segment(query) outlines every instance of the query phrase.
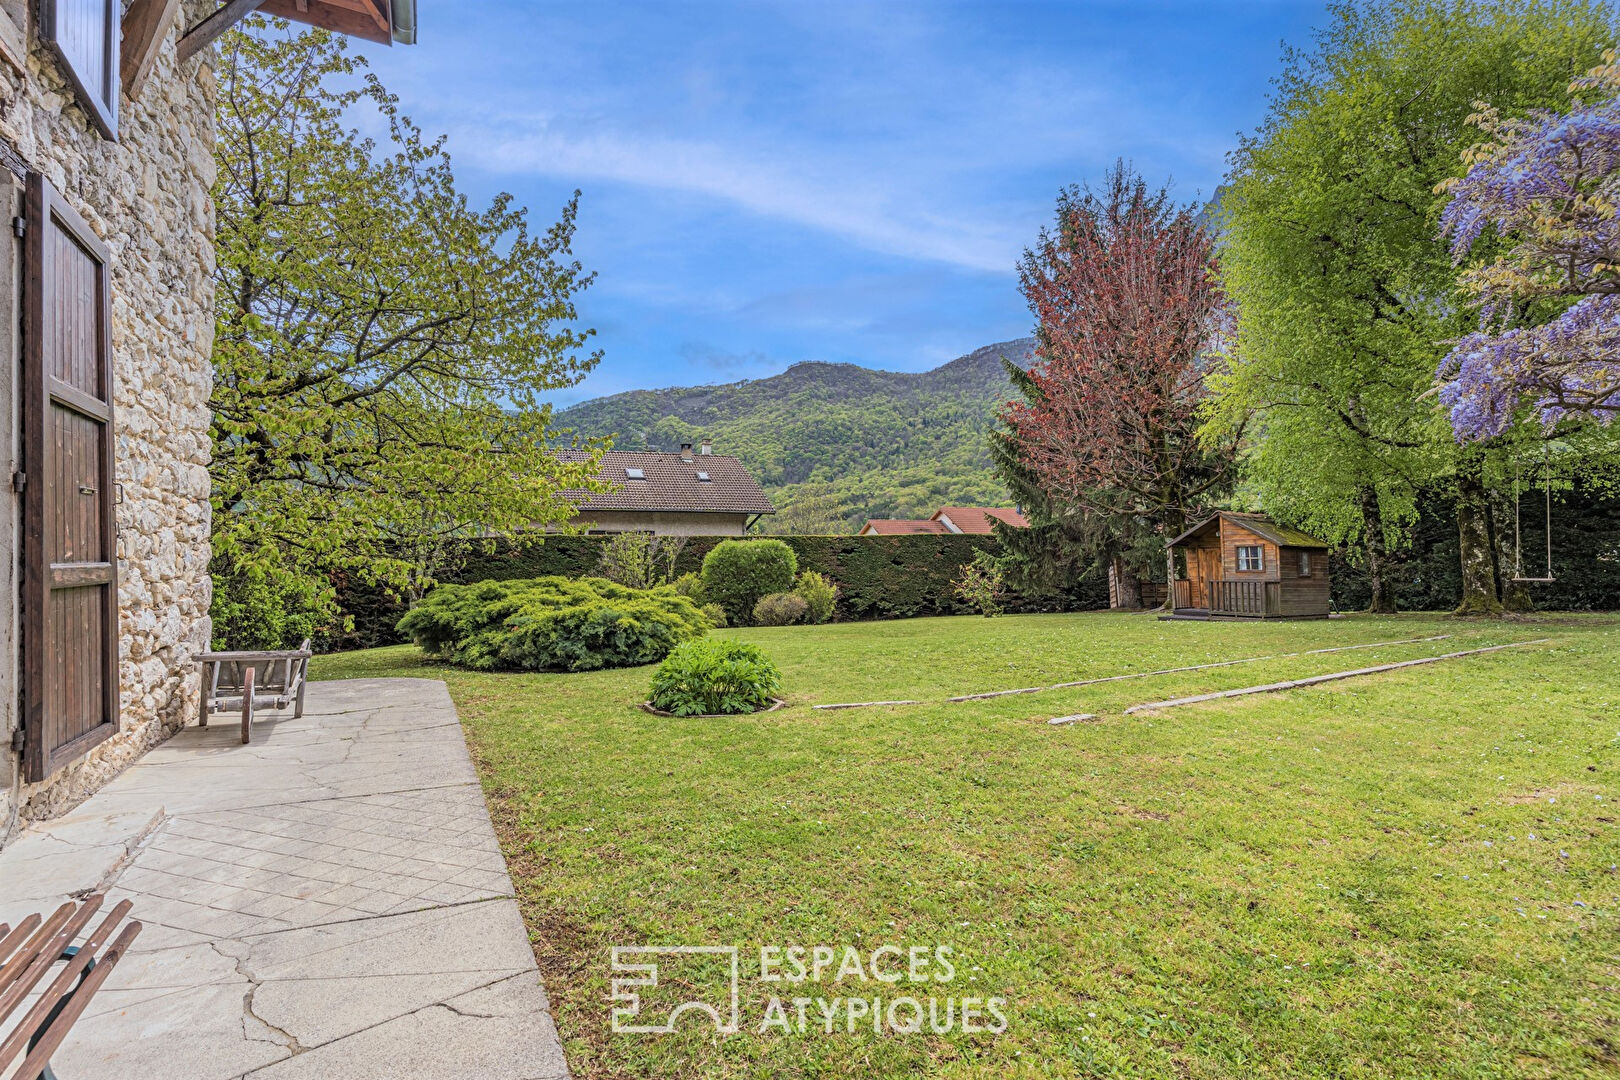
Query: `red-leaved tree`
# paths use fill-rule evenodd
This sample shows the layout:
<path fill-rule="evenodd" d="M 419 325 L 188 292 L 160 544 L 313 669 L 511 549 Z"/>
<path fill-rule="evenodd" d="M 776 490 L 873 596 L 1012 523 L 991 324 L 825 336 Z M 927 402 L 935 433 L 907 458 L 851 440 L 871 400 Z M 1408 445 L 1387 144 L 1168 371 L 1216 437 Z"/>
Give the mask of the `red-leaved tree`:
<path fill-rule="evenodd" d="M 1020 267 L 1021 288 L 1037 320 L 1037 363 L 1030 374 L 1039 391 L 1029 402 L 1009 402 L 1001 414 L 1019 445 L 1022 460 L 1052 498 L 1125 523 L 1122 533 L 1152 530 L 1162 542 L 1180 532 L 1231 479 L 1236 434 L 1222 445 L 1204 445 L 1198 439 L 1199 412 L 1225 323 L 1226 307 L 1216 275 L 1213 238 L 1189 208 L 1173 205 L 1166 189 L 1152 190 L 1121 162 L 1107 175 L 1101 193 L 1074 187 L 1059 194 L 1056 230 L 1043 230 L 1035 248 L 1026 251 Z"/>

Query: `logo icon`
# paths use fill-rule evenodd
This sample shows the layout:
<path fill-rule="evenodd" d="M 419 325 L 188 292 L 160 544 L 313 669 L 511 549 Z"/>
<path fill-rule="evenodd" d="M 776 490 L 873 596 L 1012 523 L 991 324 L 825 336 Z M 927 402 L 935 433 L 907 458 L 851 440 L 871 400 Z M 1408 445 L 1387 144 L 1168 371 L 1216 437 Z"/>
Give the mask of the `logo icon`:
<path fill-rule="evenodd" d="M 673 1033 L 681 1016 L 691 1010 L 709 1015 L 718 1033 L 731 1035 L 739 1030 L 739 955 L 737 946 L 614 946 L 611 951 L 611 971 L 628 975 L 611 979 L 612 1029 L 613 1033 L 658 1034 Z M 665 968 L 678 968 L 681 974 L 670 977 L 679 979 L 682 986 L 700 989 L 713 982 L 715 992 L 682 1001 L 670 1009 L 662 1024 L 652 1022 L 660 1005 L 644 1002 L 643 997 L 660 988 L 659 958 L 665 958 Z M 723 972 L 727 987 L 719 988 Z"/>

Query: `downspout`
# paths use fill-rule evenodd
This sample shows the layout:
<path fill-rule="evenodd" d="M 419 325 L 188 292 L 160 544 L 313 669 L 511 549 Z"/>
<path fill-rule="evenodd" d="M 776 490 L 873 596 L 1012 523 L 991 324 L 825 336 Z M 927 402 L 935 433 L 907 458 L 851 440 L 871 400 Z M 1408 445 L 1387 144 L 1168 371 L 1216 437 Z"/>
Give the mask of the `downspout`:
<path fill-rule="evenodd" d="M 417 19 L 416 0 L 391 0 L 392 39 L 395 43 L 413 45 L 417 43 Z"/>

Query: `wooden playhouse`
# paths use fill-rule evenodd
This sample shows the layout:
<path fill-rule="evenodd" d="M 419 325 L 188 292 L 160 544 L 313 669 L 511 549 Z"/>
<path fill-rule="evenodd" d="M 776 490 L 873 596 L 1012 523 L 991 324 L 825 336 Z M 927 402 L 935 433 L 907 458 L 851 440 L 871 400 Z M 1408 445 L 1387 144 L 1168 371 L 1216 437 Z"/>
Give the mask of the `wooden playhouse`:
<path fill-rule="evenodd" d="M 1176 562 L 1178 579 L 1172 583 L 1172 616 L 1178 618 L 1326 618 L 1330 612 L 1328 545 L 1298 530 L 1277 524 L 1260 515 L 1222 512 L 1202 521 L 1168 543 Z"/>

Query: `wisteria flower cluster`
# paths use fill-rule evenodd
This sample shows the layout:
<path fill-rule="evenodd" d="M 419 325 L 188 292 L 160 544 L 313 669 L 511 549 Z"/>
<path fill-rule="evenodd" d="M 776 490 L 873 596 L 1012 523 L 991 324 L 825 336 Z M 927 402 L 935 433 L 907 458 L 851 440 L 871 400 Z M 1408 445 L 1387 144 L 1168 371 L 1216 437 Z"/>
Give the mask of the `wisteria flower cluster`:
<path fill-rule="evenodd" d="M 1504 119 L 1486 105 L 1471 119 L 1488 137 L 1465 155 L 1467 175 L 1444 186 L 1452 196 L 1440 219 L 1455 259 L 1464 260 L 1487 229 L 1511 240 L 1509 252 L 1465 271 L 1463 282 L 1481 304 L 1481 330 L 1459 341 L 1440 365 L 1441 394 L 1458 440 L 1486 438 L 1506 430 L 1523 401 L 1531 400 L 1546 424 L 1575 415 L 1610 422 L 1620 410 L 1620 177 L 1620 66 L 1611 50 L 1602 65 L 1572 85 L 1575 93 L 1595 96 L 1564 113 L 1539 111 L 1519 119 Z M 1533 326 L 1517 326 L 1531 301 L 1573 302 L 1549 321 Z"/>

